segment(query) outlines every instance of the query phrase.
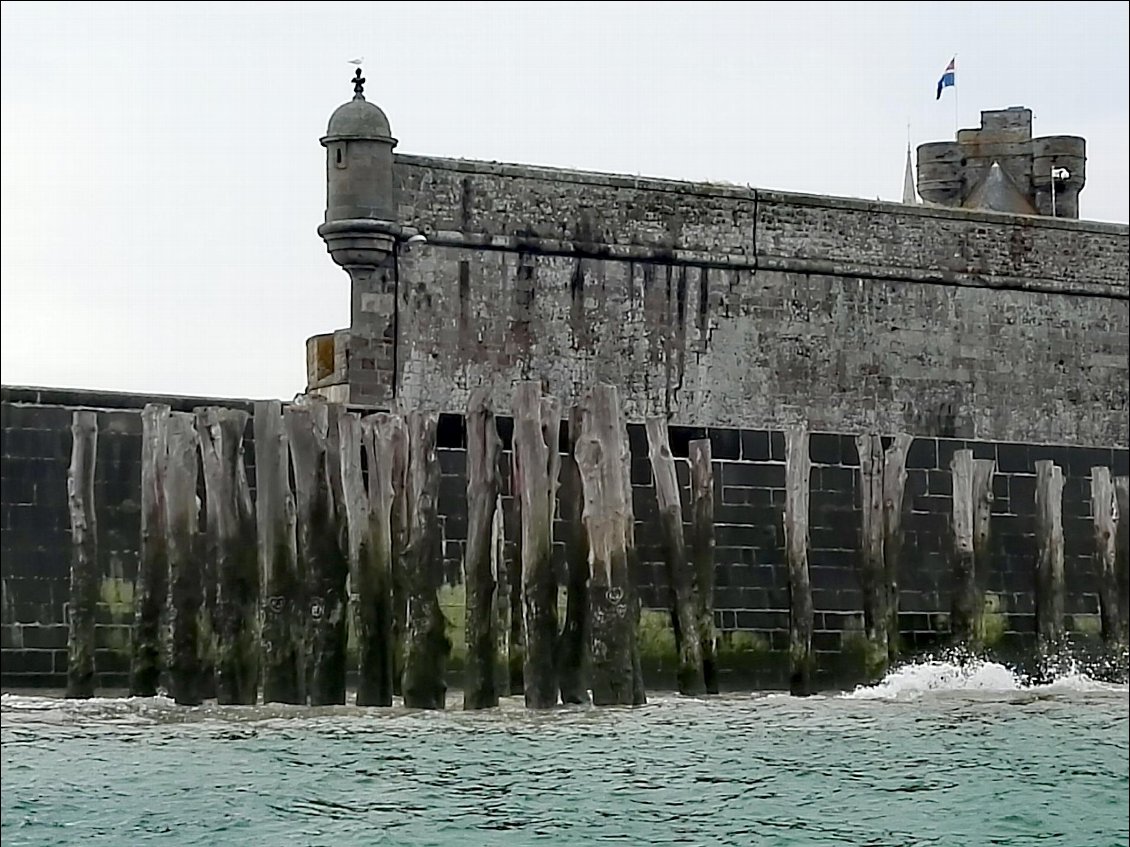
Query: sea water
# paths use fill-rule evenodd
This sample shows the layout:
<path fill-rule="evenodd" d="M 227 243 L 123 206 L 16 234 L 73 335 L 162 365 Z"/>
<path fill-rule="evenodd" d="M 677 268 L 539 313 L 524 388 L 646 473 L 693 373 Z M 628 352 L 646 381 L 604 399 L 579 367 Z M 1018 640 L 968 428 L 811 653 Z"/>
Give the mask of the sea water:
<path fill-rule="evenodd" d="M 5 694 L 2 699 L 2 842 L 5 847 L 63 845 L 576 845 L 1044 845 L 1112 847 L 1128 841 L 1128 689 L 1071 672 L 1049 685 L 1030 686 L 1001 664 L 926 662 L 898 668 L 877 686 L 803 699 L 773 693 L 733 694 L 701 699 L 654 693 L 637 709 L 574 707 L 531 713 L 514 697 L 490 711 L 463 713 L 457 695 L 443 712 L 337 707 L 179 707 L 164 698 L 75 701 Z"/>

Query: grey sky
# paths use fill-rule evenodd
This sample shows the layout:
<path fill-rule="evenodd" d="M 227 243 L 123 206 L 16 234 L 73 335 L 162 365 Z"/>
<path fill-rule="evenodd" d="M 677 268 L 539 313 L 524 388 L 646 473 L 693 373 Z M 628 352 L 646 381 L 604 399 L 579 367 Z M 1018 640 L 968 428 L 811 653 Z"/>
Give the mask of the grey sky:
<path fill-rule="evenodd" d="M 3 382 L 167 393 L 288 398 L 304 387 L 304 339 L 349 324 L 348 277 L 333 265 L 315 231 L 324 209 L 324 152 L 318 142 L 330 112 L 351 95 L 349 58 L 364 55 L 369 98 L 385 108 L 403 152 L 520 162 L 687 179 L 706 179 L 788 190 L 895 200 L 900 198 L 908 121 L 914 144 L 954 136 L 953 89 L 935 103 L 935 82 L 956 51 L 960 126 L 977 126 L 980 110 L 1021 104 L 1034 110 L 1036 134 L 1078 134 L 1088 139 L 1088 181 L 1080 200 L 1083 218 L 1126 222 L 1129 215 L 1128 4 L 1000 3 L 503 4 L 471 3 L 42 4 L 7 2 L 2 6 L 2 132 L 3 212 L 0 377 Z"/>

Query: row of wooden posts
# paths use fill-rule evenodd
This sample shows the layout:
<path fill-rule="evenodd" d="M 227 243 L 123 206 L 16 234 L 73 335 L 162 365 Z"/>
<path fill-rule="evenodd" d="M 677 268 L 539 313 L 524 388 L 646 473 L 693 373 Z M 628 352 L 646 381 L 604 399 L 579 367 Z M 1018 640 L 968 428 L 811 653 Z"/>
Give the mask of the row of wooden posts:
<path fill-rule="evenodd" d="M 398 693 L 407 707 L 443 708 L 450 646 L 438 594 L 443 581 L 435 413 L 360 415 L 315 399 L 305 404 L 256 403 L 254 415 L 256 496 L 252 503 L 242 452 L 248 412 L 212 406 L 177 414 L 161 404 L 144 407 L 143 424 L 141 542 L 132 644 L 131 693 L 151 697 L 164 678 L 178 703 L 202 703 L 209 669 L 220 704 L 275 702 L 320 705 L 345 703 L 347 619 L 352 616 L 357 644 L 357 705 L 388 706 Z M 636 559 L 628 441 L 615 386 L 595 385 L 568 414 L 568 452 L 558 451 L 561 404 L 531 381 L 516 386 L 511 476 L 520 538 L 512 565 L 503 554 L 501 443 L 484 388 L 472 392 L 466 415 L 468 528 L 464 562 L 466 647 L 464 709 L 491 708 L 503 694 L 524 693 L 527 706 L 541 709 L 563 703 L 639 705 L 646 701 L 638 641 L 640 606 L 634 578 Z M 682 504 L 665 418 L 646 420 L 678 660 L 678 688 L 687 695 L 718 692 L 714 612 L 714 490 L 709 440 L 690 442 L 691 537 L 684 539 Z M 898 653 L 898 588 L 908 436 L 858 435 L 862 505 L 860 577 L 870 678 L 879 678 Z M 93 411 L 75 412 L 69 493 L 73 546 L 71 581 L 68 696 L 92 697 L 98 576 L 93 491 L 98 417 Z M 952 627 L 955 639 L 976 646 L 982 634 L 983 578 L 988 569 L 993 463 L 962 449 L 953 456 Z M 789 578 L 791 691 L 800 695 L 813 691 L 813 608 L 808 565 L 809 434 L 801 427 L 786 430 L 785 544 Z M 1037 461 L 1037 631 L 1041 651 L 1055 650 L 1064 637 L 1062 469 Z M 1125 643 L 1127 613 L 1116 560 L 1119 515 L 1127 515 L 1127 479 L 1096 466 L 1091 478 L 1103 634 L 1108 642 Z M 566 517 L 566 611 L 559 622 L 557 580 L 552 561 L 554 516 Z M 203 468 L 204 529 L 201 533 L 197 467 Z"/>
<path fill-rule="evenodd" d="M 895 435 L 885 449 L 879 435 L 860 435 L 856 439 L 860 461 L 862 516 L 860 573 L 867 640 L 872 647 L 870 676 L 879 677 L 898 653 L 898 611 L 899 569 L 902 547 L 901 523 L 906 458 L 912 439 L 909 435 Z M 985 643 L 984 580 L 992 565 L 991 528 L 995 459 L 975 459 L 972 449 L 957 450 L 951 459 L 952 507 L 950 551 L 952 590 L 950 627 L 954 643 L 979 648 Z M 1101 634 L 1106 644 L 1125 649 L 1130 602 L 1127 596 L 1126 532 L 1130 513 L 1130 481 L 1126 476 L 1112 477 L 1110 467 L 1091 467 L 1091 505 L 1093 529 L 1093 555 L 1098 571 Z M 1037 552 L 1034 567 L 1034 585 L 1037 652 L 1042 657 L 1053 655 L 1065 647 L 1064 602 L 1063 469 L 1050 460 L 1036 461 L 1035 527 Z"/>
<path fill-rule="evenodd" d="M 156 403 L 143 409 L 141 541 L 132 644 L 131 693 L 151 697 L 164 678 L 179 703 L 202 703 L 210 653 L 216 700 L 223 705 L 265 702 L 336 704 L 345 703 L 347 619 L 352 614 L 357 642 L 358 705 L 390 706 L 395 693 L 410 707 L 443 708 L 449 643 L 438 595 L 443 580 L 435 413 L 356 415 L 335 404 L 313 400 L 305 404 L 257 403 L 254 414 L 256 493 L 254 504 L 244 468 L 243 437 L 249 413 L 215 406 L 178 414 Z M 569 455 L 559 453 L 560 403 L 531 382 L 519 385 L 515 394 L 511 477 L 519 522 L 518 567 L 507 568 L 500 496 L 502 447 L 485 388 L 472 392 L 467 413 L 467 535 L 464 571 L 466 614 L 465 709 L 495 706 L 501 694 L 524 692 L 528 707 L 587 702 L 636 705 L 646 702 L 637 637 L 641 609 L 633 578 L 635 549 L 628 442 L 615 386 L 596 385 L 569 416 Z M 665 423 L 657 419 L 648 425 L 674 596 L 680 688 L 689 693 L 717 692 L 713 616 L 713 490 L 709 441 L 692 443 L 695 527 L 692 559 L 686 556 L 679 491 Z M 92 696 L 98 578 L 93 488 L 97 414 L 82 410 L 75 413 L 69 486 L 73 544 L 68 681 L 69 696 Z M 553 564 L 553 524 L 559 500 L 570 504 L 565 621 L 559 622 L 557 580 Z M 198 495 L 198 459 L 204 482 L 203 533 Z M 509 608 L 513 580 L 520 581 L 520 609 Z"/>

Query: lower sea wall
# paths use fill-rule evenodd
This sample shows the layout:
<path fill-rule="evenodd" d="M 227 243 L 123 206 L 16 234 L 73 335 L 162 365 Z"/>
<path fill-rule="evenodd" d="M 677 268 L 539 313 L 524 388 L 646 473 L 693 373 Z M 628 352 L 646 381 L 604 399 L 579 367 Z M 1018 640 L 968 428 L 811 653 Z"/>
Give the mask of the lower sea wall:
<path fill-rule="evenodd" d="M 249 400 L 131 395 L 4 386 L 0 400 L 0 580 L 2 584 L 0 686 L 7 688 L 61 687 L 65 682 L 70 549 L 66 481 L 71 447 L 70 420 L 75 409 L 96 409 L 99 419 L 95 488 L 101 582 L 95 663 L 100 686 L 114 688 L 126 685 L 140 532 L 141 410 L 147 402 L 162 402 L 181 412 L 209 404 L 251 409 Z M 1099 576 L 1095 560 L 1090 491 L 1091 467 L 1109 467 L 1115 476 L 1128 474 L 1127 449 L 966 441 L 941 438 L 915 438 L 908 452 L 899 601 L 900 642 L 906 652 L 932 650 L 948 643 L 952 583 L 950 559 L 952 499 L 950 460 L 956 450 L 971 449 L 976 458 L 994 459 L 990 568 L 980 576 L 986 600 L 986 640 L 991 651 L 1016 657 L 1030 652 L 1035 640 L 1035 462 L 1048 458 L 1064 468 L 1065 626 L 1075 642 L 1097 641 Z M 710 438 L 714 458 L 716 562 L 715 618 L 721 634 L 719 661 L 723 686 L 780 686 L 787 681 L 789 603 L 783 527 L 785 472 L 784 436 L 782 432 L 672 427 L 670 433 L 684 500 L 688 501 L 686 447 L 692 438 Z M 853 434 L 813 432 L 810 441 L 810 563 L 818 685 L 846 685 L 857 676 L 863 621 L 859 568 L 860 529 L 859 462 Z M 642 650 L 651 688 L 666 688 L 674 683 L 674 642 L 666 611 L 668 588 L 657 540 L 656 505 L 643 425 L 628 426 L 639 560 L 638 581 L 644 608 Z M 439 428 L 440 494 L 446 586 L 440 595 L 454 646 L 452 668 L 457 671 L 463 648 L 462 558 L 467 528 L 464 436 L 462 419 L 443 415 Z M 514 538 L 512 499 L 503 486 L 507 537 Z M 255 482 L 251 425 L 245 435 L 249 481 Z M 505 447 L 509 449 L 510 419 L 497 419 Z"/>

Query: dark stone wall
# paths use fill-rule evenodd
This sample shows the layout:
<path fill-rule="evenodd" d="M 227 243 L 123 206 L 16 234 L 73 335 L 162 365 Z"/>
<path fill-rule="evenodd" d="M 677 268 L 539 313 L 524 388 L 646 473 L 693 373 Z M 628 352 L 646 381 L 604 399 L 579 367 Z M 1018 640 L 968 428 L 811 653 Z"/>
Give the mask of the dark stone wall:
<path fill-rule="evenodd" d="M 167 402 L 179 411 L 215 404 L 251 409 L 250 402 L 3 388 L 0 481 L 0 577 L 2 581 L 2 684 L 6 687 L 61 686 L 66 664 L 65 607 L 68 589 L 69 541 L 66 488 L 72 411 L 79 407 L 100 409 L 96 489 L 103 601 L 99 611 L 97 670 L 104 687 L 125 684 L 132 591 L 139 545 L 140 410 L 146 402 Z M 929 649 L 946 641 L 950 603 L 949 524 L 952 509 L 949 464 L 955 450 L 970 448 L 976 457 L 997 459 L 992 524 L 993 563 L 983 585 L 991 596 L 999 649 L 1015 652 L 1029 646 L 1034 634 L 1034 462 L 1048 458 L 1063 466 L 1067 628 L 1081 634 L 1093 634 L 1097 625 L 1097 575 L 1093 564 L 1089 477 L 1091 466 L 1109 466 L 1115 475 L 1128 474 L 1128 452 L 1123 449 L 1063 447 L 918 437 L 910 447 L 904 514 L 905 543 L 900 596 L 902 641 L 908 649 Z M 778 681 L 788 637 L 788 584 L 783 549 L 784 439 L 781 431 L 673 427 L 670 437 L 686 499 L 686 448 L 691 438 L 710 437 L 715 460 L 717 565 L 716 618 L 728 641 L 741 633 L 752 662 L 767 669 L 766 684 Z M 810 570 L 816 614 L 814 644 L 824 681 L 836 679 L 861 628 L 862 604 L 857 573 L 859 538 L 858 458 L 852 434 L 811 434 Z M 449 583 L 459 583 L 466 528 L 465 459 L 461 418 L 444 415 L 440 420 L 440 510 L 443 517 L 445 572 Z M 645 607 L 666 608 L 667 581 L 656 540 L 656 506 L 642 425 L 629 426 L 640 560 L 639 583 Z M 505 447 L 509 448 L 510 420 L 498 419 Z M 506 484 L 503 505 L 510 519 L 513 505 Z M 250 425 L 245 454 L 253 461 Z"/>
<path fill-rule="evenodd" d="M 123 686 L 127 683 L 133 583 L 136 576 L 140 542 L 141 410 L 147 402 L 168 403 L 174 411 L 188 412 L 197 406 L 218 405 L 251 409 L 250 403 L 229 400 L 5 387 L 0 395 L 0 546 L 0 640 L 0 671 L 4 686 L 55 687 L 64 685 L 67 659 L 66 607 L 69 596 L 70 534 L 67 500 L 67 478 L 72 442 L 70 428 L 73 412 L 79 408 L 99 410 L 94 492 L 102 584 L 97 617 L 95 666 L 101 686 Z"/>
<path fill-rule="evenodd" d="M 33 686 L 57 683 L 66 671 L 67 630 L 65 612 L 69 591 L 69 517 L 67 503 L 67 476 L 71 447 L 71 407 L 14 405 L 2 404 L 3 456 L 0 477 L 0 554 L 2 558 L 3 678 L 18 678 L 21 685 Z M 100 414 L 94 491 L 99 544 L 98 557 L 103 577 L 97 631 L 96 669 L 105 681 L 117 682 L 129 668 L 122 651 L 113 648 L 128 641 L 128 616 L 124 607 L 136 572 L 140 525 L 140 416 L 130 411 L 107 411 Z"/>

